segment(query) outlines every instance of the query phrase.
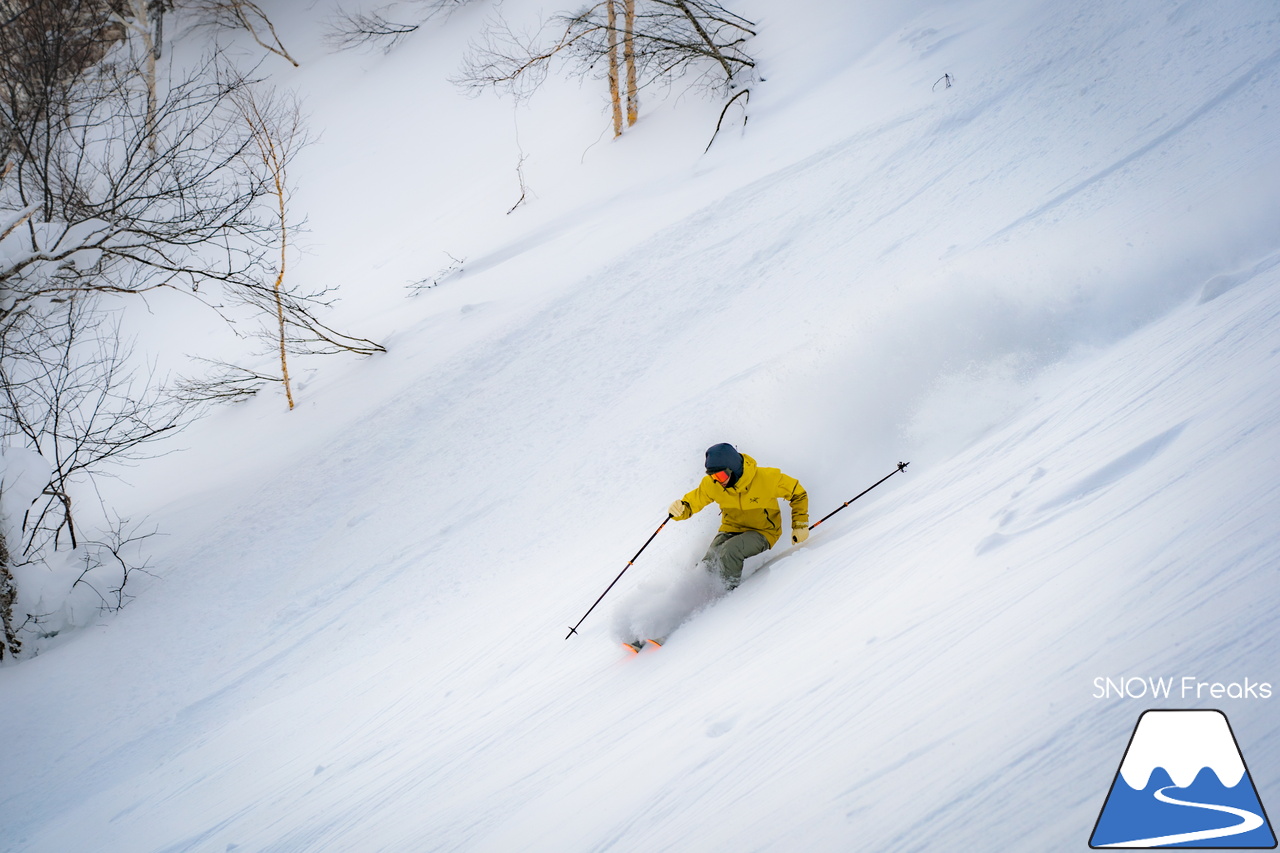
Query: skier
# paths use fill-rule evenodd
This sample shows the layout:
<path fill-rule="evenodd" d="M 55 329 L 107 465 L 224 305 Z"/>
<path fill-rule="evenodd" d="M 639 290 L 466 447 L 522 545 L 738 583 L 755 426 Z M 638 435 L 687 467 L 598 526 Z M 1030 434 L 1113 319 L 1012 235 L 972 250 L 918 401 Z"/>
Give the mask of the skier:
<path fill-rule="evenodd" d="M 781 536 L 781 515 L 777 500 L 788 499 L 791 509 L 791 542 L 796 545 L 808 539 L 808 496 L 799 481 L 776 468 L 759 467 L 752 457 L 740 453 L 729 443 L 719 443 L 707 449 L 705 457 L 706 475 L 696 488 L 671 504 L 668 511 L 673 520 L 684 520 L 714 502 L 719 505 L 722 517 L 721 527 L 702 560 L 709 570 L 718 573 L 728 589 L 732 590 L 739 584 L 745 559 L 773 547 Z"/>
<path fill-rule="evenodd" d="M 776 468 L 759 467 L 752 457 L 739 453 L 731 444 L 719 443 L 707 449 L 705 459 L 706 475 L 696 488 L 671 504 L 667 511 L 673 520 L 684 520 L 713 503 L 719 504 L 722 517 L 721 527 L 701 561 L 709 572 L 717 573 L 729 591 L 740 584 L 744 560 L 773 547 L 781 536 L 781 513 L 777 503 L 779 499 L 788 499 L 791 509 L 791 542 L 796 545 L 808 539 L 808 497 L 799 481 Z M 644 639 L 623 643 L 634 652 L 644 647 Z M 649 640 L 660 646 L 665 638 Z"/>

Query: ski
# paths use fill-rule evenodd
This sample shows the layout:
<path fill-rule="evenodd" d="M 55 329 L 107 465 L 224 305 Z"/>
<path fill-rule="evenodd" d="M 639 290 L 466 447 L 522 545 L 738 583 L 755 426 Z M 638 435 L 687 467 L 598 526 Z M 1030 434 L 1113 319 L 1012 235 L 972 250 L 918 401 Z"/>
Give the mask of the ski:
<path fill-rule="evenodd" d="M 631 641 L 625 641 L 622 643 L 623 647 L 633 654 L 639 654 L 645 647 L 647 643 L 659 648 L 666 642 L 666 638 L 660 638 L 639 639 Z"/>

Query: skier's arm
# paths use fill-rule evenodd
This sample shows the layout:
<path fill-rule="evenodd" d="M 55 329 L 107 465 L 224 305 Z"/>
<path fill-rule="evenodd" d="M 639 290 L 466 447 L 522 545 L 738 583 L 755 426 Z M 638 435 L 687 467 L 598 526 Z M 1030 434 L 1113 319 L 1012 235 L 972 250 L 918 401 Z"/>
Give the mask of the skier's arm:
<path fill-rule="evenodd" d="M 781 497 L 789 500 L 791 511 L 791 525 L 794 530 L 799 529 L 807 531 L 809 520 L 807 493 L 798 480 L 783 473 L 780 479 Z"/>
<path fill-rule="evenodd" d="M 703 492 L 702 482 L 698 487 L 688 493 L 681 499 L 672 503 L 668 513 L 676 520 L 683 520 L 689 518 L 695 513 L 700 511 L 712 502 L 712 498 Z"/>

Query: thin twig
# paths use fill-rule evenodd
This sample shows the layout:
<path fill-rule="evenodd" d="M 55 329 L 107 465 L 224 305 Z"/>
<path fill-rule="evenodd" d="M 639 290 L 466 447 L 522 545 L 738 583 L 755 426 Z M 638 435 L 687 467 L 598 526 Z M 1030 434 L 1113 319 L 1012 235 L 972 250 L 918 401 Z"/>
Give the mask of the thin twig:
<path fill-rule="evenodd" d="M 730 106 L 741 97 L 746 96 L 749 103 L 750 89 L 748 88 L 740 91 L 727 102 L 721 112 L 714 132 L 704 151 L 704 154 L 708 152 L 719 132 L 724 118 Z M 744 125 L 746 120 L 744 116 Z"/>

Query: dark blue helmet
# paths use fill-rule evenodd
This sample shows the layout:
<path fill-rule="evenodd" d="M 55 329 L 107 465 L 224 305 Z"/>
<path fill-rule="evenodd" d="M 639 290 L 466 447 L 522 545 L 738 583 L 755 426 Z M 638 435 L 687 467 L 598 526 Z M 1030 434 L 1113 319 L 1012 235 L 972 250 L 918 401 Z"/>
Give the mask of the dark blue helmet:
<path fill-rule="evenodd" d="M 705 459 L 705 467 L 708 475 L 721 471 L 729 471 L 729 480 L 722 485 L 733 487 L 743 474 L 743 457 L 733 446 L 727 443 L 719 443 L 707 449 Z"/>

